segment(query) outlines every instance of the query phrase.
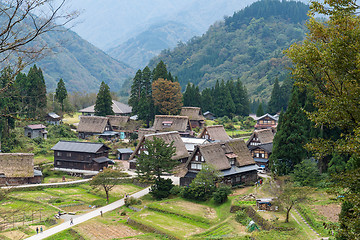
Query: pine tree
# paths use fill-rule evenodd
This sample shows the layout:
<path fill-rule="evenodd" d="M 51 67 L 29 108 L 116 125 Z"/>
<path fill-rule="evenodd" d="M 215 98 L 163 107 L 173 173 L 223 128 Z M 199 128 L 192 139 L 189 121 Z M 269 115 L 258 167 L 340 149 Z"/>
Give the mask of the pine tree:
<path fill-rule="evenodd" d="M 294 88 L 289 105 L 288 109 L 285 113 L 281 112 L 277 129 L 277 132 L 274 138 L 273 145 L 273 152 L 270 158 L 270 163 L 272 171 L 279 175 L 286 175 L 292 172 L 294 168 L 294 166 L 302 161 L 306 155 L 306 151 L 304 148 L 305 143 L 307 142 L 306 133 L 306 123 L 307 119 L 305 114 L 301 107 L 299 100 L 299 93 L 297 88 Z"/>
<path fill-rule="evenodd" d="M 62 113 L 64 110 L 64 100 L 66 99 L 67 95 L 67 91 L 65 85 L 65 84 L 62 78 L 61 78 L 58 83 L 57 85 L 56 92 L 55 96 L 57 100 L 58 100 L 61 105 L 62 109 Z"/>
<path fill-rule="evenodd" d="M 278 79 L 276 79 L 273 87 L 270 100 L 268 106 L 268 113 L 273 115 L 280 111 L 282 106 L 282 100 L 281 98 L 282 94 L 280 88 Z"/>
<path fill-rule="evenodd" d="M 213 94 L 213 90 L 209 88 L 205 88 L 201 93 L 201 108 L 203 112 L 210 111 L 210 112 L 214 112 L 214 105 Z"/>
<path fill-rule="evenodd" d="M 95 106 L 95 115 L 100 116 L 113 115 L 114 113 L 112 107 L 112 99 L 109 86 L 102 81 L 99 91 L 97 95 Z"/>

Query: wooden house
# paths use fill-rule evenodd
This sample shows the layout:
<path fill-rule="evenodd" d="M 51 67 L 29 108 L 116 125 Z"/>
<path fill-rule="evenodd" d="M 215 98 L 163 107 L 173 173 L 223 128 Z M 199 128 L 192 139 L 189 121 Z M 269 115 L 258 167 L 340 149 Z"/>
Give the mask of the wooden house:
<path fill-rule="evenodd" d="M 180 185 L 185 186 L 190 184 L 205 163 L 212 166 L 221 173 L 224 183 L 234 186 L 237 185 L 254 183 L 257 179 L 257 167 L 245 143 L 242 139 L 234 139 L 221 142 L 215 142 L 202 145 L 198 145 L 186 163 L 184 168 L 181 172 L 180 177 Z"/>
<path fill-rule="evenodd" d="M 8 186 L 28 184 L 36 184 L 41 183 L 42 179 L 42 175 L 41 171 L 34 169 L 34 154 L 30 153 L 0 153 L 0 185 L 4 186 Z"/>
<path fill-rule="evenodd" d="M 25 136 L 26 136 L 33 139 L 36 138 L 40 137 L 41 138 L 47 139 L 47 135 L 46 126 L 45 126 L 41 124 L 37 124 L 33 125 L 28 125 L 24 128 Z"/>
<path fill-rule="evenodd" d="M 70 141 L 60 141 L 50 149 L 54 151 L 54 167 L 57 169 L 74 169 L 86 171 L 99 171 L 108 166 L 110 160 L 108 159 L 109 147 L 101 143 L 80 142 Z"/>
<path fill-rule="evenodd" d="M 144 135 L 140 140 L 132 155 L 130 156 L 130 160 L 134 160 L 135 160 L 137 156 L 141 154 L 141 152 L 146 151 L 145 147 L 144 149 L 144 144 L 146 140 L 152 140 L 154 137 L 164 139 L 165 143 L 170 144 L 173 142 L 173 146 L 174 146 L 176 150 L 175 155 L 171 158 L 177 160 L 182 163 L 186 162 L 189 156 L 188 152 L 183 141 L 181 139 L 180 134 L 176 131 L 173 131 L 169 132 L 164 132 L 152 134 Z M 134 161 L 132 161 L 133 164 L 130 165 L 130 169 L 134 169 L 134 164 L 135 166 Z"/>
<path fill-rule="evenodd" d="M 210 120 L 214 120 L 215 118 L 215 114 L 212 113 L 208 111 L 206 112 L 202 115 L 206 118 L 204 119 Z"/>
<path fill-rule="evenodd" d="M 132 107 L 129 106 L 129 105 L 113 100 L 112 101 L 112 108 L 115 116 L 130 116 L 132 111 Z M 95 116 L 95 105 L 93 105 L 86 108 L 79 110 L 84 116 Z"/>
<path fill-rule="evenodd" d="M 188 116 L 192 128 L 203 128 L 205 125 L 205 119 L 203 115 L 202 116 L 201 108 L 197 107 L 182 107 L 181 110 L 180 115 L 183 116 Z"/>
<path fill-rule="evenodd" d="M 269 129 L 276 128 L 278 121 L 278 117 L 277 115 L 273 116 L 267 113 L 266 114 L 258 118 L 257 117 L 257 122 L 255 126 L 255 129 Z"/>
<path fill-rule="evenodd" d="M 211 126 L 206 126 L 200 133 L 197 137 L 198 138 L 202 138 L 207 139 L 213 141 L 226 141 L 230 139 L 223 126 L 221 125 L 215 125 Z"/>
<path fill-rule="evenodd" d="M 272 152 L 273 143 L 274 135 L 272 129 L 264 129 L 260 130 L 255 130 L 253 134 L 252 134 L 247 142 L 247 146 L 251 152 L 252 156 L 259 167 L 263 167 L 264 169 L 269 170 L 269 167 L 268 160 Z"/>
<path fill-rule="evenodd" d="M 152 129 L 157 133 L 158 132 L 164 132 L 177 131 L 182 137 L 186 137 L 193 136 L 193 133 L 191 125 L 188 117 L 186 116 L 163 115 L 156 115 Z"/>
<path fill-rule="evenodd" d="M 51 112 L 53 113 L 49 113 L 45 116 L 45 120 L 48 124 L 55 125 L 59 125 L 61 122 L 61 117 L 55 113 Z"/>

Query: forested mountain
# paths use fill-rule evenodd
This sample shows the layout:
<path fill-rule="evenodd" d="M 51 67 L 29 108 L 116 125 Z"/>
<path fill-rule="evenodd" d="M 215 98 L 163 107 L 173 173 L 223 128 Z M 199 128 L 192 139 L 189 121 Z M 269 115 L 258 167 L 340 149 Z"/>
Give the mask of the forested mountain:
<path fill-rule="evenodd" d="M 201 37 L 194 37 L 185 44 L 181 43 L 173 50 L 165 50 L 157 57 L 151 60 L 150 67 L 154 67 L 160 60 L 164 61 L 173 75 L 177 76 L 184 91 L 184 86 L 189 82 L 196 84 L 202 89 L 206 87 L 211 87 L 215 85 L 216 80 L 240 79 L 245 85 L 251 98 L 258 97 L 269 100 L 273 83 L 277 77 L 280 83 L 288 76 L 285 69 L 290 63 L 282 52 L 293 43 L 302 40 L 305 35 L 304 22 L 307 18 L 308 6 L 300 2 L 292 2 L 269 0 L 265 0 L 254 3 L 230 17 L 226 17 L 224 21 L 216 23 Z"/>
<path fill-rule="evenodd" d="M 63 31 L 53 31 L 40 36 L 40 41 L 45 41 L 51 49 L 46 57 L 35 64 L 42 69 L 44 75 L 48 92 L 54 91 L 56 87 L 57 81 L 61 78 L 63 79 L 69 92 L 78 91 L 97 92 L 102 81 L 108 84 L 112 91 L 118 91 L 121 87 L 125 79 L 134 74 L 134 70 L 130 67 L 112 58 L 102 51 L 80 37 L 72 31 L 63 29 Z"/>
<path fill-rule="evenodd" d="M 192 30 L 183 24 L 178 22 L 171 21 L 169 22 L 163 22 L 155 24 L 151 26 L 145 31 L 141 33 L 135 37 L 130 39 L 114 48 L 108 50 L 109 55 L 136 68 L 144 68 L 152 58 L 158 54 L 164 49 L 170 48 L 175 46 L 180 41 L 186 41 L 198 33 L 197 31 Z"/>

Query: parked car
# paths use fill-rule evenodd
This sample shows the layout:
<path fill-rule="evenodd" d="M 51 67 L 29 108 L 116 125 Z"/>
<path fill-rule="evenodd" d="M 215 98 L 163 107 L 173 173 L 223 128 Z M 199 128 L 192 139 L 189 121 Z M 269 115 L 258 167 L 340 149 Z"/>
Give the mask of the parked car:
<path fill-rule="evenodd" d="M 257 173 L 266 174 L 266 172 L 265 168 L 261 167 L 260 167 L 257 169 Z"/>

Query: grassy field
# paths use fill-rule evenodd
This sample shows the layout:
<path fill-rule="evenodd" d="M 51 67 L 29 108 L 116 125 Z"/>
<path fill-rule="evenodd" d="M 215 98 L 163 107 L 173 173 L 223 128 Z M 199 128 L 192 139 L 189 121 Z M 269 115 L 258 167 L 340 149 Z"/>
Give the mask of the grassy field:
<path fill-rule="evenodd" d="M 73 113 L 72 115 L 65 114 L 63 120 L 64 123 L 71 124 L 79 123 L 80 121 L 79 116 L 82 114 L 78 112 L 75 112 L 77 113 Z"/>

